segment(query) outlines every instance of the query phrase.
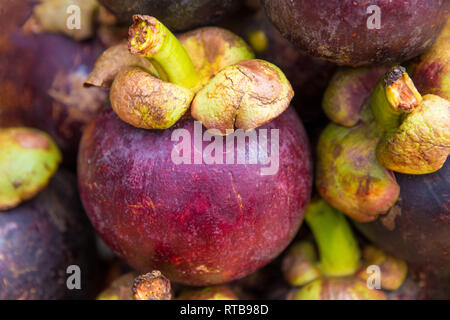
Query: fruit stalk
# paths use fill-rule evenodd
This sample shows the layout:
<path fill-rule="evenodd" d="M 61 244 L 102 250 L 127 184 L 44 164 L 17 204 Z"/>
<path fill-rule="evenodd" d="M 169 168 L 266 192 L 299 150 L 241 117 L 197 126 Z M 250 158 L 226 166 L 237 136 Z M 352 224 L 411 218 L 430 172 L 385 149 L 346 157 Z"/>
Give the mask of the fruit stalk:
<path fill-rule="evenodd" d="M 325 276 L 345 276 L 354 274 L 360 266 L 360 253 L 356 239 L 345 217 L 338 211 L 330 206 L 323 200 L 315 200 L 306 208 L 305 219 L 313 234 L 318 247 L 320 258 L 319 267 Z"/>
<path fill-rule="evenodd" d="M 417 105 L 422 101 L 422 97 L 415 87 L 412 81 L 403 67 L 394 67 L 387 73 L 386 77 L 382 77 L 375 87 L 373 92 L 369 100 L 369 104 L 375 118 L 380 127 L 388 132 L 390 132 L 397 130 L 403 119 L 403 115 L 412 112 Z"/>
<path fill-rule="evenodd" d="M 192 89 L 198 86 L 200 81 L 200 77 L 195 68 L 187 52 L 175 36 L 160 22 L 156 19 L 152 17 L 140 15 L 133 15 L 134 24 L 129 28 L 129 49 L 132 54 L 139 55 L 150 59 L 152 63 L 157 70 L 162 80 L 166 81 Z"/>

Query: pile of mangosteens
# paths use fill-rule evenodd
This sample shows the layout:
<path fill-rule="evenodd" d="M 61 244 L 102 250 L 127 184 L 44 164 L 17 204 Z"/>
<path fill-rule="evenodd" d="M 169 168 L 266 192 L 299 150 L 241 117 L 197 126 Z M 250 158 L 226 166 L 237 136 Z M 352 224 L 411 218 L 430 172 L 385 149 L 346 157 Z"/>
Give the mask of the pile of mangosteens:
<path fill-rule="evenodd" d="M 450 1 L 442 0 L 381 1 L 275 0 L 250 1 L 180 0 L 4 0 L 0 7 L 0 299 L 199 300 L 273 299 L 282 300 L 395 300 L 450 299 L 450 182 L 448 158 L 450 151 Z"/>

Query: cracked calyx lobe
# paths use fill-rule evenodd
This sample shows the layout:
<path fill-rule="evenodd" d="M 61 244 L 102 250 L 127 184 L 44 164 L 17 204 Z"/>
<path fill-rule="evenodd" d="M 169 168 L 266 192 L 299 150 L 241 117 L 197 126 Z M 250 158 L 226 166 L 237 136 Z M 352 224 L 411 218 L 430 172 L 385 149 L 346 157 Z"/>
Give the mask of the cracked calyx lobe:
<path fill-rule="evenodd" d="M 371 102 L 371 107 L 377 123 L 383 132 L 383 136 L 377 146 L 376 152 L 378 161 L 386 168 L 393 171 L 406 174 L 427 174 L 439 170 L 445 162 L 450 151 L 450 102 L 435 95 L 426 95 L 422 98 L 403 67 L 394 67 L 387 75 L 384 80 L 384 86 L 386 101 L 381 98 L 374 97 Z"/>
<path fill-rule="evenodd" d="M 198 92 L 191 106 L 191 113 L 194 118 L 202 122 L 207 129 L 214 129 L 221 134 L 232 133 L 235 127 L 239 129 L 248 130 L 256 128 L 279 116 L 289 105 L 294 94 L 291 85 L 279 68 L 269 62 L 253 59 L 255 60 L 245 60 L 225 68 L 220 72 L 203 88 Z"/>
<path fill-rule="evenodd" d="M 252 129 L 262 125 L 277 117 L 288 107 L 293 95 L 292 87 L 281 70 L 269 62 L 253 59 L 254 55 L 249 47 L 242 39 L 228 31 L 218 28 L 203 28 L 181 35 L 179 41 L 155 18 L 137 15 L 129 33 L 130 53 L 150 59 L 158 74 L 158 79 L 138 69 L 128 69 L 119 73 L 111 89 L 111 99 L 112 107 L 122 120 L 136 127 L 148 129 L 165 129 L 175 124 L 184 113 L 191 107 L 191 114 L 194 119 L 201 121 L 206 128 L 215 130 L 220 134 L 232 133 L 235 127 L 246 130 Z"/>

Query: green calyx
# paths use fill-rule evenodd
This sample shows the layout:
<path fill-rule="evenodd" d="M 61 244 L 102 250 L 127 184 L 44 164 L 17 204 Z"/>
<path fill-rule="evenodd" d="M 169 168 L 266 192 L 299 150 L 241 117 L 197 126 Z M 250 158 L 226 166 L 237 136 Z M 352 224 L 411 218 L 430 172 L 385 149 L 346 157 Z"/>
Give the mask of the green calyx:
<path fill-rule="evenodd" d="M 305 213 L 305 220 L 313 235 L 318 248 L 319 256 L 317 261 L 314 248 L 309 242 L 300 242 L 291 248 L 283 261 L 283 272 L 286 279 L 292 286 L 302 286 L 298 289 L 294 289 L 288 296 L 288 299 L 297 300 L 381 300 L 385 299 L 384 292 L 377 290 L 373 290 L 366 285 L 365 280 L 357 276 L 361 266 L 361 255 L 356 238 L 344 215 L 330 206 L 323 199 L 315 199 L 308 206 Z"/>
<path fill-rule="evenodd" d="M 36 129 L 24 128 L 10 128 L 6 129 L 0 129 L 0 210 L 5 210 L 13 208 L 17 206 L 24 201 L 32 198 L 43 189 L 47 186 L 52 176 L 55 174 L 62 159 L 61 153 L 56 145 L 48 135 Z"/>
<path fill-rule="evenodd" d="M 133 16 L 134 23 L 129 30 L 129 44 L 130 52 L 150 59 L 156 62 L 155 67 L 163 80 L 165 78 L 170 82 L 187 88 L 192 89 L 199 85 L 200 77 L 195 68 L 188 54 L 184 48 L 174 35 L 160 22 L 153 17 L 138 15 Z"/>
<path fill-rule="evenodd" d="M 138 128 L 151 129 L 166 129 L 174 125 L 190 108 L 193 119 L 201 121 L 207 129 L 214 129 L 221 134 L 232 133 L 235 128 L 250 130 L 262 125 L 279 116 L 289 105 L 294 93 L 288 80 L 279 68 L 265 61 L 254 59 L 254 54 L 249 46 L 240 38 L 227 30 L 211 27 L 202 28 L 180 35 L 178 39 L 158 20 L 150 16 L 134 15 L 134 23 L 129 30 L 128 46 L 132 55 L 150 60 L 152 73 L 156 73 L 157 77 L 148 73 L 149 68 L 139 60 L 135 60 L 122 56 L 123 66 L 115 64 L 113 68 L 105 66 L 101 69 L 95 68 L 96 75 L 92 75 L 86 85 L 100 84 L 107 86 L 113 73 L 115 78 L 111 88 L 111 104 L 114 110 L 122 120 Z M 222 86 L 220 80 L 225 77 L 232 81 Z"/>
<path fill-rule="evenodd" d="M 354 274 L 360 268 L 360 253 L 358 244 L 351 228 L 344 215 L 327 204 L 323 199 L 312 201 L 308 206 L 305 213 L 305 219 L 314 236 L 319 252 L 319 260 L 318 267 L 325 276 L 340 277 Z"/>
<path fill-rule="evenodd" d="M 343 89 L 349 92 L 339 94 L 352 104 L 337 117 L 339 124 L 330 124 L 321 135 L 318 145 L 318 159 L 316 184 L 319 192 L 326 201 L 352 218 L 361 222 L 373 221 L 381 214 L 385 214 L 397 201 L 400 191 L 392 171 L 407 174 L 427 174 L 439 170 L 445 162 L 450 151 L 450 109 L 448 100 L 432 95 L 421 96 L 404 68 L 396 66 L 390 69 L 376 84 L 371 94 L 360 109 L 356 108 L 353 102 L 361 99 L 352 97 L 349 93 L 354 86 L 347 86 L 345 83 L 359 83 L 369 71 L 347 71 Z M 356 113 L 350 122 L 342 115 Z M 367 90 L 361 88 L 363 97 Z M 330 97 L 337 95 L 335 91 Z M 330 98 L 324 102 L 330 103 Z"/>

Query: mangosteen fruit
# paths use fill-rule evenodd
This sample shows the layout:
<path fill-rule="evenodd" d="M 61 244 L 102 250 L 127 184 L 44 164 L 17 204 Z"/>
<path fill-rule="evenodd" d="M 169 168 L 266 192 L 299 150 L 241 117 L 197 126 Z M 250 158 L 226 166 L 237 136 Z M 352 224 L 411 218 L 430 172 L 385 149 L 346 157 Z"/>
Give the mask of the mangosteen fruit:
<path fill-rule="evenodd" d="M 134 14 L 151 15 L 159 19 L 173 31 L 185 31 L 196 27 L 210 24 L 237 10 L 241 5 L 241 0 L 146 0 L 100 0 L 99 2 L 116 15 L 121 22 L 130 23 Z"/>
<path fill-rule="evenodd" d="M 48 135 L 35 129 L 23 128 L 11 128 L 9 129 L 0 129 L 0 280 L 0 299 L 85 299 L 90 298 L 96 287 L 96 270 L 95 240 L 93 231 L 79 201 L 75 177 L 62 169 L 53 176 L 61 160 L 61 155 L 55 144 Z"/>
<path fill-rule="evenodd" d="M 333 123 L 326 128 L 319 139 L 317 174 L 316 184 L 319 192 L 325 200 L 355 220 L 358 229 L 376 245 L 390 254 L 406 260 L 413 269 L 425 275 L 421 281 L 430 283 L 427 297 L 445 297 L 448 293 L 450 261 L 449 256 L 449 235 L 448 156 L 450 149 L 450 101 L 433 94 L 421 95 L 403 67 L 394 66 L 379 80 L 369 96 L 359 83 L 364 78 L 370 79 L 375 67 L 356 70 L 341 70 L 333 80 L 346 84 L 340 87 L 338 82 L 330 84 L 330 91 L 325 94 L 324 105 L 327 114 L 332 114 Z M 420 77 L 421 87 L 428 92 L 439 93 L 446 97 L 445 81 L 434 81 L 447 78 L 443 62 L 442 74 L 433 73 L 434 77 Z M 430 52 L 424 54 L 419 65 L 424 66 L 437 47 L 433 47 Z M 375 82 L 373 78 L 369 81 L 363 81 L 369 88 Z M 416 64 L 413 68 L 418 73 L 421 69 Z M 337 114 L 332 110 L 341 110 Z"/>
<path fill-rule="evenodd" d="M 148 59 L 155 70 L 125 66 L 130 60 L 124 59 L 125 68 L 113 68 L 117 73 L 112 83 L 110 94 L 112 110 L 105 110 L 91 123 L 83 136 L 78 159 L 79 188 L 85 208 L 98 232 L 112 249 L 138 271 L 145 272 L 151 268 L 161 270 L 170 280 L 191 285 L 209 285 L 223 283 L 246 276 L 271 261 L 289 244 L 300 226 L 304 208 L 310 197 L 311 162 L 308 142 L 303 126 L 293 110 L 287 109 L 294 91 L 279 68 L 266 61 L 253 59 L 253 53 L 243 40 L 226 30 L 218 28 L 202 28 L 180 35 L 179 40 L 158 20 L 152 17 L 136 15 L 130 28 L 128 45 L 132 55 Z M 105 75 L 115 74 L 109 70 Z"/>
<path fill-rule="evenodd" d="M 8 26 L 3 27 L 1 22 L 2 31 L 0 39 L 0 127 L 19 126 L 23 125 L 38 128 L 45 131 L 51 135 L 63 152 L 65 164 L 75 166 L 76 154 L 81 133 L 85 125 L 92 120 L 94 116 L 107 100 L 107 93 L 97 88 L 84 88 L 83 84 L 92 68 L 95 61 L 104 49 L 102 45 L 95 39 L 77 42 L 70 38 L 63 35 L 45 33 L 34 33 L 27 29 L 27 21 L 33 13 L 34 6 L 28 1 L 12 1 L 5 4 L 0 12 L 0 21 L 9 21 Z"/>
<path fill-rule="evenodd" d="M 264 5 L 267 15 L 284 36 L 301 49 L 314 56 L 326 59 L 339 65 L 358 66 L 373 64 L 402 62 L 421 54 L 433 44 L 446 21 L 450 7 L 450 3 L 445 0 L 414 0 L 410 1 L 396 0 L 389 1 L 379 0 L 368 1 L 364 0 L 344 1 L 312 0 L 295 0 L 291 1 L 277 0 L 262 0 Z"/>

